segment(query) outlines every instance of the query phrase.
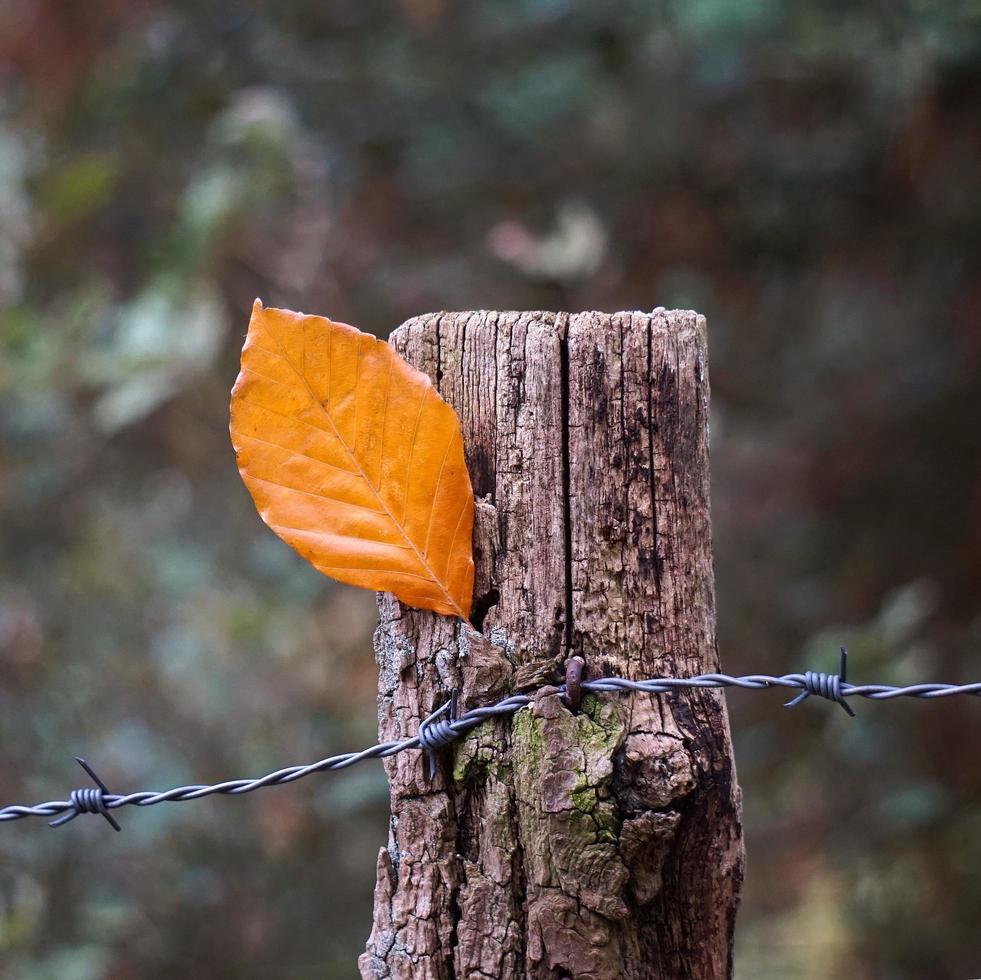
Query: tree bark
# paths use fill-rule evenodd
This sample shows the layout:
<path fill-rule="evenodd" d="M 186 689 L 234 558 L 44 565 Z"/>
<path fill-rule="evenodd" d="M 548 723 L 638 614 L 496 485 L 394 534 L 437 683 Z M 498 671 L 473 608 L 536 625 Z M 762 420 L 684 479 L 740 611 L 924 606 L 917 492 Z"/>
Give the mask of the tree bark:
<path fill-rule="evenodd" d="M 708 399 L 705 319 L 689 311 L 646 313 L 442 313 L 411 319 L 393 334 L 392 344 L 425 373 L 460 415 L 478 509 L 475 530 L 476 591 L 472 626 L 379 597 L 381 620 L 376 636 L 381 740 L 405 738 L 458 687 L 463 708 L 489 703 L 512 691 L 560 683 L 567 656 L 583 655 L 589 676 L 678 676 L 718 670 L 709 506 Z M 705 980 L 730 976 L 732 936 L 743 866 L 740 809 L 724 699 L 718 691 L 588 695 L 576 714 L 548 687 L 512 718 L 488 721 L 443 754 L 441 772 L 428 782 L 421 753 L 404 753 L 385 761 L 391 788 L 390 842 L 379 854 L 373 928 L 359 967 L 364 978 L 689 978 Z"/>

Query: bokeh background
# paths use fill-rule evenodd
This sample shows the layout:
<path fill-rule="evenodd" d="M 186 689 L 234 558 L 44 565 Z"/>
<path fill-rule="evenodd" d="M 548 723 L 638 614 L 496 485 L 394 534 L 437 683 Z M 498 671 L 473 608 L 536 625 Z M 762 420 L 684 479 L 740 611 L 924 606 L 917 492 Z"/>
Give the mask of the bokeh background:
<path fill-rule="evenodd" d="M 695 307 L 709 316 L 713 394 L 714 512 L 722 661 L 731 672 L 834 668 L 838 643 L 848 643 L 857 680 L 977 680 L 981 673 L 981 10 L 976 0 L 870 2 L 745 0 L 576 3 L 571 0 L 291 0 L 274 4 L 143 0 L 0 0 L 0 803 L 58 799 L 81 780 L 71 756 L 87 754 L 119 790 L 253 774 L 374 741 L 373 597 L 320 578 L 261 524 L 239 479 L 227 435 L 227 400 L 252 299 L 331 315 L 384 335 L 408 316 L 435 309 Z M 981 977 L 981 705 L 972 701 L 860 705 L 854 722 L 828 704 L 784 712 L 779 694 L 729 695 L 745 809 L 750 870 L 738 930 L 738 978 L 954 978 Z M 272 792 L 123 814 L 119 837 L 92 817 L 56 834 L 38 820 L 0 828 L 0 974 L 19 980 L 351 977 L 369 925 L 375 856 L 386 835 L 386 784 L 378 765 Z"/>

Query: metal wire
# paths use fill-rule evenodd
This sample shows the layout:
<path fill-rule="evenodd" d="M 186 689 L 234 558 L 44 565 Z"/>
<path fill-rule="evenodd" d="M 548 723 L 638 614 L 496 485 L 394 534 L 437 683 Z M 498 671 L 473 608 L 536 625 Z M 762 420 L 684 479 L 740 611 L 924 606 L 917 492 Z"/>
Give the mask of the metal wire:
<path fill-rule="evenodd" d="M 266 787 L 292 783 L 315 773 L 345 769 L 370 758 L 386 758 L 410 749 L 423 749 L 429 756 L 429 772 L 433 773 L 437 748 L 460 738 L 487 719 L 514 714 L 534 700 L 534 692 L 513 694 L 491 705 L 473 708 L 457 716 L 455 696 L 422 721 L 418 735 L 405 739 L 380 743 L 359 751 L 335 755 L 307 765 L 286 767 L 258 778 L 235 779 L 213 784 L 187 785 L 164 791 L 144 791 L 127 794 L 112 793 L 84 760 L 78 760 L 97 786 L 73 791 L 69 799 L 32 805 L 10 805 L 0 809 L 0 823 L 35 816 L 59 818 L 50 825 L 58 826 L 83 813 L 101 813 L 116 829 L 120 829 L 109 812 L 127 806 L 147 807 L 166 802 L 185 802 L 213 795 L 242 795 Z M 791 708 L 812 695 L 836 702 L 851 712 L 845 698 L 860 698 L 878 701 L 900 698 L 932 699 L 959 696 L 981 696 L 981 682 L 962 684 L 927 683 L 905 686 L 874 684 L 856 685 L 845 681 L 845 660 L 843 655 L 840 673 L 829 675 L 811 671 L 774 676 L 763 674 L 737 676 L 713 673 L 687 678 L 655 678 L 637 681 L 619 677 L 606 677 L 582 681 L 580 689 L 598 694 L 632 692 L 661 694 L 690 689 L 738 688 L 745 690 L 784 688 L 801 692 L 786 705 Z M 565 695 L 565 684 L 553 689 Z"/>

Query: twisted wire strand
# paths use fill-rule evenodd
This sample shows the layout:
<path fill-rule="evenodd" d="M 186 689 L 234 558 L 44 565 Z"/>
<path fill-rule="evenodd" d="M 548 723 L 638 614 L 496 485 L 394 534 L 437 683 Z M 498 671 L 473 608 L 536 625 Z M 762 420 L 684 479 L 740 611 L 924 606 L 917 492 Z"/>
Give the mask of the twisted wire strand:
<path fill-rule="evenodd" d="M 491 705 L 472 708 L 455 717 L 455 704 L 451 699 L 422 721 L 420 733 L 408 738 L 379 743 L 362 750 L 335 755 L 310 764 L 289 766 L 256 778 L 240 778 L 212 784 L 185 785 L 164 791 L 142 791 L 126 794 L 111 793 L 83 761 L 79 760 L 98 786 L 73 791 L 69 800 L 51 801 L 34 805 L 9 805 L 0 809 L 0 822 L 8 822 L 34 816 L 60 818 L 52 823 L 59 825 L 83 813 L 101 814 L 116 826 L 109 812 L 127 806 L 147 807 L 166 802 L 186 802 L 214 795 L 242 795 L 266 787 L 291 783 L 316 773 L 345 769 L 371 758 L 387 758 L 407 750 L 422 749 L 431 755 L 440 747 L 460 738 L 485 720 L 512 714 L 531 703 L 536 692 L 513 694 Z M 785 688 L 844 704 L 846 698 L 861 698 L 878 701 L 900 698 L 931 699 L 958 696 L 981 697 L 981 682 L 962 684 L 926 683 L 904 686 L 846 683 L 840 675 L 809 672 L 776 676 L 761 674 L 734 676 L 715 672 L 688 678 L 655 678 L 639 681 L 618 677 L 605 677 L 581 682 L 582 690 L 597 693 L 641 692 L 659 694 L 692 689 L 736 688 L 746 690 Z M 564 694 L 565 684 L 552 689 Z M 798 704 L 800 695 L 787 705 Z"/>
<path fill-rule="evenodd" d="M 758 690 L 780 687 L 805 691 L 827 697 L 816 690 L 810 690 L 811 682 L 808 678 L 821 677 L 814 672 L 774 675 L 758 675 L 731 676 L 724 674 L 706 674 L 691 678 L 660 678 L 638 681 L 616 677 L 602 678 L 583 682 L 582 689 L 597 692 L 611 692 L 640 691 L 651 693 L 665 693 L 669 691 L 696 688 L 739 688 L 747 690 Z M 903 686 L 872 684 L 859 685 L 843 682 L 839 685 L 841 697 L 860 697 L 872 700 L 889 700 L 902 697 L 927 699 L 960 695 L 981 696 L 981 682 L 962 684 L 925 683 Z M 837 675 L 822 675 L 829 678 Z"/>

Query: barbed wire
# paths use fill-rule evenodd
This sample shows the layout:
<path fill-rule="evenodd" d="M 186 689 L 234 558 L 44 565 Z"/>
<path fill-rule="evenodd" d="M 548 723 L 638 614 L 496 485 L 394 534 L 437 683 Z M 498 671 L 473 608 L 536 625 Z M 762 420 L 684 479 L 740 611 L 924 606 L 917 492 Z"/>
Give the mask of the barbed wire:
<path fill-rule="evenodd" d="M 456 694 L 420 722 L 418 733 L 410 738 L 379 743 L 360 751 L 338 754 L 307 765 L 290 766 L 257 778 L 242 778 L 211 784 L 186 785 L 163 791 L 141 791 L 128 794 L 113 794 L 85 760 L 75 757 L 96 785 L 72 791 L 69 799 L 32 805 L 10 805 L 0 808 L 0 823 L 36 816 L 55 817 L 50 826 L 62 826 L 83 813 L 101 814 L 118 832 L 120 828 L 110 811 L 129 806 L 145 807 L 167 802 L 186 802 L 214 795 L 242 795 L 266 787 L 292 783 L 316 773 L 346 769 L 370 758 L 387 758 L 408 750 L 419 749 L 427 753 L 430 779 L 435 773 L 437 749 L 458 740 L 487 719 L 511 715 L 530 704 L 544 687 L 536 691 L 513 694 L 487 706 L 474 707 L 458 715 Z M 756 674 L 736 676 L 713 672 L 688 678 L 654 678 L 641 681 L 612 676 L 580 681 L 582 666 L 567 670 L 567 684 L 548 686 L 576 707 L 583 691 L 599 694 L 639 692 L 663 694 L 682 690 L 732 688 L 747 690 L 788 689 L 800 692 L 785 705 L 792 708 L 812 695 L 837 703 L 851 715 L 855 714 L 845 699 L 858 698 L 879 701 L 902 698 L 931 699 L 959 696 L 981 697 L 981 681 L 965 684 L 925 683 L 903 686 L 879 684 L 853 684 L 846 681 L 846 652 L 842 648 L 839 672 L 831 674 L 811 671 L 781 675 Z M 579 658 L 570 658 L 570 666 Z"/>

